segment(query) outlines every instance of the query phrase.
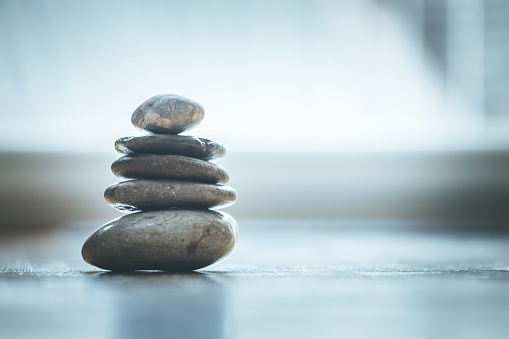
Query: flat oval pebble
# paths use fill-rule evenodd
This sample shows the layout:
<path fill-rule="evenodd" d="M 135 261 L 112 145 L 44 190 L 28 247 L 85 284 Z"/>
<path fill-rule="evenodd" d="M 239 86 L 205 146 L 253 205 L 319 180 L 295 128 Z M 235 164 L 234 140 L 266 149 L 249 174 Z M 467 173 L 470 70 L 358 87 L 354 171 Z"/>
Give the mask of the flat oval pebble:
<path fill-rule="evenodd" d="M 94 232 L 83 245 L 82 256 L 87 263 L 103 269 L 117 271 L 148 270 L 183 271 L 195 270 L 208 266 L 225 258 L 233 250 L 238 234 L 238 227 L 234 219 L 226 213 L 204 210 L 176 210 L 143 212 L 126 215 L 109 222 Z"/>
<path fill-rule="evenodd" d="M 136 153 L 141 154 L 179 155 L 187 156 L 204 160 L 209 160 L 225 156 L 226 150 L 224 146 L 208 139 L 191 136 L 175 135 L 166 135 L 160 134 L 158 135 L 148 135 L 136 137 L 127 137 L 119 138 L 115 143 L 115 148 L 119 153 L 128 154 Z"/>
<path fill-rule="evenodd" d="M 236 199 L 237 195 L 235 190 L 229 186 L 182 181 L 171 180 L 156 179 L 152 180 L 131 180 L 120 182 L 110 186 L 105 190 L 104 196 L 107 202 L 115 208 L 125 212 L 145 210 L 166 209 L 175 207 L 194 208 L 206 208 L 225 207 L 232 204 Z"/>
<path fill-rule="evenodd" d="M 199 103 L 181 96 L 170 94 L 161 94 L 152 97 L 143 102 L 134 112 L 131 119 L 132 123 L 136 128 L 158 134 L 177 134 L 194 127 L 200 123 L 204 117 L 204 109 Z"/>
<path fill-rule="evenodd" d="M 202 160 L 183 156 L 171 155 L 138 154 L 136 155 L 128 155 L 120 158 L 111 164 L 111 169 L 114 174 L 119 177 L 137 179 L 167 179 L 186 180 L 210 183 L 225 183 L 229 181 L 229 176 L 226 170 L 219 165 Z"/>

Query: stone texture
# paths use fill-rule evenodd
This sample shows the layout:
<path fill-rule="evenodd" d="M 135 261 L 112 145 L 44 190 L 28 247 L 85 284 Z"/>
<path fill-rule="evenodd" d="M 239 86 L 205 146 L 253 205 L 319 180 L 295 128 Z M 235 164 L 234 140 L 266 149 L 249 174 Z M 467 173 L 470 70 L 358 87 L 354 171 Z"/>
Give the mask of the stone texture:
<path fill-rule="evenodd" d="M 226 151 L 224 146 L 208 139 L 191 136 L 160 134 L 158 135 L 148 135 L 136 137 L 127 137 L 119 138 L 115 143 L 115 148 L 119 153 L 128 154 L 136 153 L 143 154 L 178 155 L 187 156 L 204 160 L 209 160 L 221 157 L 225 155 Z"/>
<path fill-rule="evenodd" d="M 236 199 L 237 195 L 235 190 L 232 187 L 219 185 L 191 182 L 171 180 L 133 180 L 125 181 L 109 186 L 105 191 L 104 196 L 107 202 L 120 211 L 134 211 L 145 210 L 166 209 L 174 207 L 195 208 L 204 208 L 225 207 L 232 204 Z"/>
<path fill-rule="evenodd" d="M 144 212 L 129 214 L 109 222 L 94 232 L 83 245 L 82 252 L 83 259 L 90 264 L 104 269 L 118 271 L 147 270 L 183 271 L 199 269 L 210 265 L 226 257 L 232 250 L 238 236 L 238 228 L 234 219 L 226 213 L 204 210 L 176 210 Z"/>
<path fill-rule="evenodd" d="M 111 164 L 111 171 L 118 177 L 138 179 L 166 179 L 185 180 L 209 183 L 224 183 L 228 182 L 229 178 L 227 171 L 219 165 L 205 161 L 183 156 L 171 155 L 136 154 L 138 155 L 128 155 L 120 158 Z"/>
<path fill-rule="evenodd" d="M 161 94 L 152 97 L 141 104 L 134 112 L 131 119 L 132 123 L 136 128 L 158 134 L 177 134 L 194 127 L 200 123 L 204 117 L 204 109 L 199 103 L 181 96 L 170 94 Z"/>

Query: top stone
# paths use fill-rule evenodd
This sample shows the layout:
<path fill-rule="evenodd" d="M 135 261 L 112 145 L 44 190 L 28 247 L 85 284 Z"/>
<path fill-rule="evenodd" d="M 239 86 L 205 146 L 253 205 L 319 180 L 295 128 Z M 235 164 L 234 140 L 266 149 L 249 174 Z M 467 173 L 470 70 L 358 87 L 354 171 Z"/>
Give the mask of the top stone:
<path fill-rule="evenodd" d="M 134 112 L 131 119 L 132 123 L 136 128 L 158 134 L 178 134 L 184 131 L 192 128 L 198 125 L 204 119 L 204 109 L 199 103 L 181 96 L 170 94 L 162 94 L 151 97 L 141 104 Z"/>

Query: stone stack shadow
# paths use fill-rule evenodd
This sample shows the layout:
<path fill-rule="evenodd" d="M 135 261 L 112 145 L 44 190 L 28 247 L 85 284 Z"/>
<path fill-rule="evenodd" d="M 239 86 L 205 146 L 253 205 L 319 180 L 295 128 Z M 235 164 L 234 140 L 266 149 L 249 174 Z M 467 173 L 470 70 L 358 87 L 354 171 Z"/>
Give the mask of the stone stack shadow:
<path fill-rule="evenodd" d="M 235 189 L 225 185 L 229 180 L 229 174 L 225 169 L 210 161 L 224 156 L 225 148 L 218 143 L 207 139 L 178 134 L 199 124 L 204 116 L 204 108 L 195 101 L 176 95 L 165 94 L 152 97 L 134 111 L 131 121 L 136 128 L 151 133 L 143 136 L 119 138 L 115 143 L 115 149 L 124 155 L 112 164 L 111 169 L 116 176 L 126 179 L 107 188 L 104 195 L 107 202 L 120 211 L 130 213 L 107 223 L 92 234 L 83 245 L 82 256 L 87 263 L 104 269 L 118 271 L 145 270 L 185 271 L 202 268 L 222 260 L 233 250 L 238 234 L 238 228 L 234 219 L 226 213 L 212 210 L 233 204 L 237 196 Z"/>

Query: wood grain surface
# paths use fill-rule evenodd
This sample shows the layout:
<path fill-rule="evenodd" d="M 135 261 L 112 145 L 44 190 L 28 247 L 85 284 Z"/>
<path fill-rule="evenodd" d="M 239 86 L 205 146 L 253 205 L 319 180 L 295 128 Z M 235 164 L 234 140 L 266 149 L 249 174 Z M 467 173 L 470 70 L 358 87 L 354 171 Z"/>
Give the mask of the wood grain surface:
<path fill-rule="evenodd" d="M 427 338 L 499 338 L 507 335 L 509 311 L 509 237 L 504 228 L 487 227 L 480 233 L 477 226 L 430 223 L 303 221 L 239 221 L 241 241 L 229 259 L 222 263 L 197 272 L 178 274 L 159 272 L 142 272 L 115 274 L 88 266 L 80 257 L 81 244 L 98 224 L 88 223 L 71 223 L 53 233 L 29 239 L 2 239 L 0 251 L 0 338 L 135 338 L 148 337 L 185 338 L 338 338 L 342 337 Z"/>

